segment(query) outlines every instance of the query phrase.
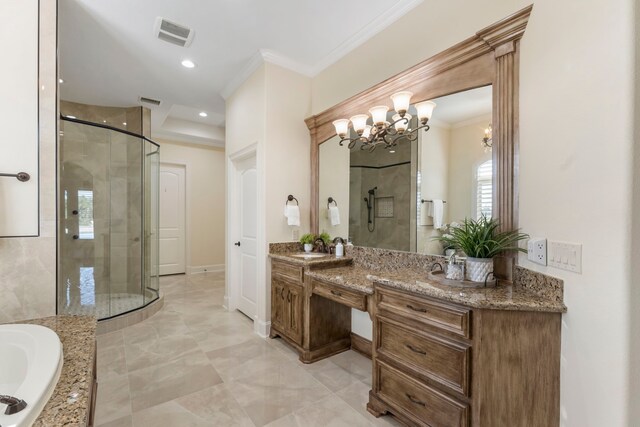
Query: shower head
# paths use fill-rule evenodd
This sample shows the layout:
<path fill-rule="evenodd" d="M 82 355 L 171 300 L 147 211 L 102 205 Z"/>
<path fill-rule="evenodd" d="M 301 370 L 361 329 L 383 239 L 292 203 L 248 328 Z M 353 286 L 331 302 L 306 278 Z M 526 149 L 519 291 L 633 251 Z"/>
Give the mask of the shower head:
<path fill-rule="evenodd" d="M 375 195 L 375 191 L 377 190 L 377 186 L 373 188 L 369 190 L 368 189 L 368 194 L 373 195 Z"/>

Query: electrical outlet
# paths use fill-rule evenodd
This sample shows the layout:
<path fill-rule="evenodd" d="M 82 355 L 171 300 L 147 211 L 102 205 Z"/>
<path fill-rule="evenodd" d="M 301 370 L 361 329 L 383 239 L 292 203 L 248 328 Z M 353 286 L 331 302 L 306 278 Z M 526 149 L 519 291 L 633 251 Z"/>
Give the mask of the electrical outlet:
<path fill-rule="evenodd" d="M 577 273 L 581 273 L 582 244 L 573 243 L 549 241 L 549 265 L 561 269 Z"/>
<path fill-rule="evenodd" d="M 299 229 L 297 228 L 293 228 L 292 231 L 292 240 L 295 241 L 299 240 Z"/>
<path fill-rule="evenodd" d="M 546 266 L 547 264 L 547 240 L 543 238 L 533 238 L 528 241 L 527 254 L 528 252 L 528 260 L 541 265 Z"/>

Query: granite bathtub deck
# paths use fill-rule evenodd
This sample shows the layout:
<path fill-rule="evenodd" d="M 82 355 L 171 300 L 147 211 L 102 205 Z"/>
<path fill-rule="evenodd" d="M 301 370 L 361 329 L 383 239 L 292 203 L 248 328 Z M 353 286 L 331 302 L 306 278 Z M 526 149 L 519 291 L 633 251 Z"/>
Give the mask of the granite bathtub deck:
<path fill-rule="evenodd" d="M 73 426 L 80 426 L 87 425 L 90 406 L 90 399 L 93 380 L 96 334 L 96 318 L 91 316 L 71 316 L 62 315 L 18 322 L 22 324 L 34 324 L 48 327 L 58 335 L 63 345 L 63 365 L 61 375 L 52 395 L 39 416 L 34 423 L 32 427 Z"/>
<path fill-rule="evenodd" d="M 444 285 L 428 280 L 423 272 L 403 271 L 375 272 L 356 266 L 341 267 L 306 271 L 307 276 L 352 289 L 367 294 L 373 294 L 374 283 L 380 283 L 387 286 L 416 294 L 448 301 L 473 308 L 505 310 L 548 312 L 566 312 L 566 307 L 563 303 L 551 298 L 546 298 L 532 291 L 512 285 L 482 288 L 463 288 Z"/>

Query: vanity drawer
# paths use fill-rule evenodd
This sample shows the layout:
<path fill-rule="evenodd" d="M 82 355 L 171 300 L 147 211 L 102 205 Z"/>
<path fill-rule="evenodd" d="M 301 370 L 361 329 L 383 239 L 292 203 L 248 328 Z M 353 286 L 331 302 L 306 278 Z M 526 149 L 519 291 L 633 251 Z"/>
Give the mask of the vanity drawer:
<path fill-rule="evenodd" d="M 402 327 L 378 318 L 377 323 L 379 336 L 378 343 L 378 354 L 408 366 L 424 376 L 457 392 L 468 395 L 469 389 L 470 345 L 460 343 L 445 339 L 426 333 L 415 333 Z"/>
<path fill-rule="evenodd" d="M 323 297 L 365 312 L 367 308 L 367 296 L 363 293 L 349 290 L 339 286 L 323 282 L 316 279 L 313 279 L 312 283 L 313 293 Z"/>
<path fill-rule="evenodd" d="M 279 261 L 272 261 L 271 268 L 272 275 L 274 275 L 289 279 L 299 283 L 303 283 L 304 279 L 304 267 L 299 266 Z"/>
<path fill-rule="evenodd" d="M 469 425 L 469 406 L 430 387 L 414 380 L 397 370 L 381 362 L 376 361 L 377 381 L 377 394 L 385 401 L 396 407 L 419 426 L 428 426 L 465 427 Z"/>
<path fill-rule="evenodd" d="M 378 310 L 381 314 L 386 313 L 403 316 L 452 333 L 466 338 L 470 338 L 470 318 L 471 310 L 467 308 L 417 297 L 376 285 L 376 289 L 378 305 Z"/>

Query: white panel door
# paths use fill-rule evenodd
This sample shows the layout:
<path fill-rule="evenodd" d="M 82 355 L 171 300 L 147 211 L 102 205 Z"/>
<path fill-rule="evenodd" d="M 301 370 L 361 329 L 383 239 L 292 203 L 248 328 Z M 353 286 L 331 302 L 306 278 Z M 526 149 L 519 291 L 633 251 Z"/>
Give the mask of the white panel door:
<path fill-rule="evenodd" d="M 185 235 L 186 231 L 185 220 L 186 203 L 185 192 L 185 168 L 181 166 L 175 166 L 161 163 L 160 170 L 160 203 L 159 236 L 159 275 L 165 275 L 186 273 Z"/>
<path fill-rule="evenodd" d="M 23 172 L 30 174 L 30 180 L 22 182 L 14 177 L 0 177 L 0 237 L 19 236 L 34 236 L 39 234 L 38 177 L 38 11 L 38 0 L 0 0 L 0 15 L 3 19 L 0 28 L 0 48 L 4 61 L 0 69 L 0 128 L 2 132 L 0 139 L 0 174 L 15 174 Z"/>
<path fill-rule="evenodd" d="M 257 245 L 257 182 L 256 159 L 253 157 L 242 161 L 238 165 L 238 174 L 239 192 L 237 200 L 239 204 L 238 211 L 240 215 L 238 240 L 234 243 L 237 247 L 239 262 L 239 278 L 238 309 L 253 320 L 256 313 L 257 285 L 256 281 L 257 259 L 256 253 Z"/>

